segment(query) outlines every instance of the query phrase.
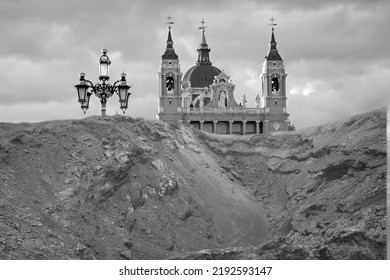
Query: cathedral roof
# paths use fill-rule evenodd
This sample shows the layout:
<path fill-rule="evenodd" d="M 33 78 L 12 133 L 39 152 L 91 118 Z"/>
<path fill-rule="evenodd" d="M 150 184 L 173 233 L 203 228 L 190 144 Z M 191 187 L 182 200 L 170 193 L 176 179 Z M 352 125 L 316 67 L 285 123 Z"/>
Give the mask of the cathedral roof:
<path fill-rule="evenodd" d="M 198 56 L 198 60 L 196 65 L 190 68 L 184 76 L 182 83 L 183 87 L 185 88 L 191 85 L 191 87 L 208 87 L 213 83 L 214 77 L 222 72 L 210 62 L 209 55 L 210 49 L 206 41 L 205 34 L 205 30 L 206 26 L 204 26 L 204 20 L 202 20 L 202 26 L 198 28 L 202 31 L 202 39 L 198 49 L 197 48 Z"/>
<path fill-rule="evenodd" d="M 185 88 L 191 85 L 191 87 L 200 87 L 202 88 L 210 86 L 213 82 L 215 76 L 219 75 L 222 72 L 216 67 L 209 64 L 200 63 L 190 68 L 184 76 L 182 83 L 183 87 Z"/>

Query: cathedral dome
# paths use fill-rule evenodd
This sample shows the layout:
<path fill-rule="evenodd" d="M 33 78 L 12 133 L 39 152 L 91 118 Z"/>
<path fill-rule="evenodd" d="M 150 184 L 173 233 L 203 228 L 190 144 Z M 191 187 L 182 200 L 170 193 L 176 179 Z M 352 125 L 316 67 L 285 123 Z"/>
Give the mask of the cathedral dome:
<path fill-rule="evenodd" d="M 187 88 L 190 84 L 192 88 L 201 88 L 208 87 L 213 83 L 214 77 L 220 74 L 222 72 L 218 68 L 211 65 L 212 64 L 199 63 L 198 64 L 190 68 L 185 74 L 182 82 L 183 88 Z"/>
<path fill-rule="evenodd" d="M 194 88 L 200 88 L 209 87 L 213 83 L 214 77 L 219 75 L 222 72 L 216 67 L 214 67 L 210 61 L 209 56 L 210 49 L 206 41 L 205 34 L 205 30 L 206 26 L 204 26 L 204 20 L 202 20 L 202 27 L 198 27 L 202 32 L 202 40 L 197 50 L 198 54 L 198 59 L 197 64 L 189 69 L 184 76 L 182 83 L 184 89 L 190 86 Z"/>

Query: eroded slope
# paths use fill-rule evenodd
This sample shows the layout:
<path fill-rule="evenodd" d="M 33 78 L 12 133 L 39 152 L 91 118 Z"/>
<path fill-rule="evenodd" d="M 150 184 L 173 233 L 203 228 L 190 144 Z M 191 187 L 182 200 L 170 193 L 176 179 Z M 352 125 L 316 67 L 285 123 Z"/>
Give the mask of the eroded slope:
<path fill-rule="evenodd" d="M 200 144 L 190 128 L 150 121 L 136 120 L 126 117 L 115 116 L 106 118 L 93 117 L 78 121 L 56 121 L 34 124 L 0 124 L 0 259 L 7 259 L 122 259 L 162 259 L 177 253 L 209 248 L 222 248 L 232 246 L 250 246 L 265 242 L 269 237 L 267 217 L 262 206 L 240 187 L 229 180 L 211 153 Z"/>
<path fill-rule="evenodd" d="M 201 133 L 202 141 L 220 156 L 220 163 L 230 175 L 231 180 L 246 187 L 256 198 L 264 204 L 269 219 L 271 235 L 276 237 L 268 243 L 255 249 L 242 249 L 238 248 L 205 251 L 178 257 L 182 258 L 201 258 L 211 259 L 215 258 L 312 259 L 386 259 L 386 111 L 383 109 L 353 117 L 349 119 L 296 132 L 257 136 L 231 137 Z"/>
<path fill-rule="evenodd" d="M 0 259 L 156 259 L 168 258 L 191 259 L 385 259 L 386 220 L 386 111 L 382 109 L 338 122 L 296 132 L 246 136 L 215 135 L 199 132 L 178 124 L 169 125 L 158 122 L 139 120 L 118 116 L 105 118 L 93 117 L 77 121 L 56 121 L 33 124 L 0 124 Z"/>

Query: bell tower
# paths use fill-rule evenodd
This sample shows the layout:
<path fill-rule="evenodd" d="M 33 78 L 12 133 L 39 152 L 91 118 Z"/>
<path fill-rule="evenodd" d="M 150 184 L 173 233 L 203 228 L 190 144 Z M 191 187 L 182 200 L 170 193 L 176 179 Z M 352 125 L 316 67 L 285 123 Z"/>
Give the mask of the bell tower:
<path fill-rule="evenodd" d="M 170 15 L 167 17 L 168 21 L 168 37 L 166 43 L 166 48 L 164 53 L 161 58 L 160 67 L 158 75 L 159 79 L 159 105 L 157 118 L 163 121 L 177 121 L 181 119 L 181 76 L 179 59 L 173 47 L 173 42 L 171 32 L 171 25 L 174 24 Z"/>
<path fill-rule="evenodd" d="M 262 68 L 261 78 L 262 86 L 262 105 L 266 108 L 269 113 L 286 113 L 286 79 L 287 75 L 285 72 L 285 66 L 283 60 L 278 52 L 274 33 L 275 19 L 271 17 L 271 38 L 270 47 L 264 61 Z"/>
<path fill-rule="evenodd" d="M 287 74 L 285 71 L 285 65 L 278 51 L 274 33 L 274 27 L 277 25 L 274 23 L 275 19 L 273 17 L 270 19 L 271 23 L 271 40 L 269 45 L 269 49 L 262 67 L 262 72 L 260 76 L 262 84 L 262 89 L 261 102 L 265 112 L 266 116 L 271 127 L 270 127 L 269 131 L 287 130 L 287 120 L 288 116 L 286 106 L 286 80 Z"/>

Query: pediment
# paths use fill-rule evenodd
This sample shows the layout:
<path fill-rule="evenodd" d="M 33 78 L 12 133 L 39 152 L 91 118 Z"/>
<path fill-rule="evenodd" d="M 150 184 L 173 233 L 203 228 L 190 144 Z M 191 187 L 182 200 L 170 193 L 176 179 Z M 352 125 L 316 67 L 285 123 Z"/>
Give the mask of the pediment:
<path fill-rule="evenodd" d="M 231 83 L 230 76 L 229 76 L 222 70 L 220 74 L 216 76 L 214 76 L 214 83 Z"/>

